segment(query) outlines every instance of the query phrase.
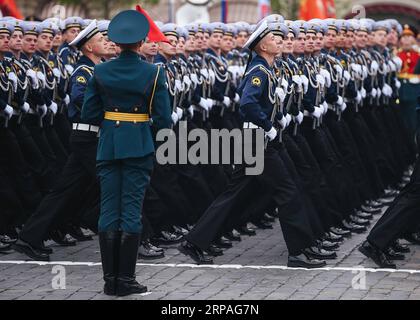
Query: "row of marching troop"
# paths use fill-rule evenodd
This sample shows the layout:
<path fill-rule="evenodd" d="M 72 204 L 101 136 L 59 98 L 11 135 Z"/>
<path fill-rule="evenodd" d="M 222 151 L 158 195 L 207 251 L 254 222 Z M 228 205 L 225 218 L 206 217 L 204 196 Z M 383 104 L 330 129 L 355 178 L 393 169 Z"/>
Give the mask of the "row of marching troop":
<path fill-rule="evenodd" d="M 183 26 L 154 22 L 166 39 L 159 43 L 147 38 L 137 52 L 139 58 L 164 70 L 170 100 L 172 125 L 175 129 L 181 121 L 187 121 L 188 129 L 264 129 L 267 142 L 264 157 L 264 172 L 257 176 L 246 176 L 239 165 L 187 164 L 163 165 L 156 162 L 144 197 L 137 257 L 144 259 L 164 258 L 164 247 L 180 244 L 178 249 L 199 264 L 208 264 L 244 237 L 251 237 L 262 229 L 272 229 L 274 221 L 279 220 L 288 251 L 288 266 L 313 268 L 325 266 L 325 260 L 335 259 L 341 243 L 353 234 L 367 232 L 372 219 L 404 194 L 414 170 L 417 154 L 414 135 L 406 125 L 399 101 L 400 81 L 396 78 L 404 63 L 397 55 L 397 42 L 412 32 L 408 26 L 403 27 L 394 19 L 375 21 L 370 19 L 290 21 L 274 13 L 255 25 L 244 22 L 231 23 L 195 23 Z M 98 231 L 101 192 L 96 169 L 96 159 L 100 126 L 84 121 L 82 110 L 85 95 L 96 66 L 118 58 L 123 52 L 108 36 L 109 21 L 85 20 L 76 16 L 61 20 L 53 18 L 40 22 L 22 21 L 5 17 L 0 22 L 1 94 L 0 105 L 0 252 L 5 254 L 16 250 L 35 260 L 48 261 L 53 251 L 47 240 L 52 240 L 59 246 L 73 246 L 82 241 L 90 241 Z M 400 223 L 391 223 L 388 216 L 386 229 L 375 226 L 360 250 L 381 266 L 393 267 L 392 260 L 403 259 L 409 248 L 398 241 L 402 238 L 420 244 L 419 218 L 412 214 Z M 154 79 L 147 79 L 152 86 Z"/>

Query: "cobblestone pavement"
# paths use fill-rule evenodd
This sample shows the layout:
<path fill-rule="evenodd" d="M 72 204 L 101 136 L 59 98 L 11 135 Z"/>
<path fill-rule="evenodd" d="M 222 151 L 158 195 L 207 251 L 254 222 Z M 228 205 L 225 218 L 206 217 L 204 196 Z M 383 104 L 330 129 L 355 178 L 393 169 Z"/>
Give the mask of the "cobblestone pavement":
<path fill-rule="evenodd" d="M 287 263 L 287 252 L 278 221 L 272 230 L 258 230 L 257 235 L 252 237 L 243 236 L 243 240 L 214 260 L 216 265 L 212 267 L 189 265 L 191 261 L 177 251 L 176 247 L 167 248 L 165 258 L 152 261 L 138 261 L 137 272 L 137 281 L 147 285 L 150 291 L 144 295 L 135 295 L 117 299 L 139 299 L 144 300 L 167 299 L 256 299 L 420 299 L 420 248 L 412 245 L 406 260 L 397 262 L 399 271 L 383 270 L 371 270 L 376 266 L 356 249 L 365 238 L 366 234 L 354 235 L 340 246 L 337 260 L 328 261 L 328 268 L 320 270 L 290 269 L 285 267 Z M 46 264 L 24 261 L 25 256 L 15 253 L 0 256 L 0 300 L 19 299 L 52 299 L 57 300 L 70 299 L 95 300 L 116 299 L 102 294 L 102 272 L 97 237 L 94 241 L 84 242 L 69 248 L 53 247 L 52 263 Z M 53 289 L 61 286 L 65 285 L 65 289 Z M 60 277 L 65 271 L 65 281 Z"/>

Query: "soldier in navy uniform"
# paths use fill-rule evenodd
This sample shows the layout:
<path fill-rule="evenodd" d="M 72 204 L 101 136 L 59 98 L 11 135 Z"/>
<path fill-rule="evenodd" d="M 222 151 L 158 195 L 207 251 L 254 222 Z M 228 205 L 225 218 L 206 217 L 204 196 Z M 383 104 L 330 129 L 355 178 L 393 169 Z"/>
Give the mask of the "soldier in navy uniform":
<path fill-rule="evenodd" d="M 71 103 L 69 109 L 69 118 L 72 122 L 71 147 L 72 151 L 61 175 L 53 189 L 43 200 L 35 213 L 26 223 L 19 236 L 19 240 L 15 245 L 15 250 L 23 253 L 35 260 L 48 261 L 52 250 L 43 246 L 43 241 L 51 230 L 68 225 L 70 220 L 71 226 L 64 229 L 79 241 L 91 240 L 91 237 L 84 235 L 79 226 L 80 215 L 83 211 L 83 205 L 88 205 L 94 198 L 87 197 L 91 188 L 95 188 L 99 192 L 96 182 L 96 159 L 97 137 L 100 127 L 84 123 L 81 119 L 81 110 L 88 81 L 92 76 L 94 66 L 101 62 L 102 56 L 106 55 L 105 39 L 96 27 L 96 21 L 94 21 L 86 28 L 71 43 L 81 49 L 84 54 L 77 64 L 71 79 Z M 64 238 L 61 242 L 62 245 L 74 245 L 75 241 L 68 241 Z"/>
<path fill-rule="evenodd" d="M 68 44 L 73 41 L 81 30 L 84 24 L 83 19 L 79 17 L 70 17 L 65 19 L 63 25 L 63 32 L 62 30 L 63 38 L 63 44 L 60 46 L 58 54 L 62 60 L 66 68 L 70 74 L 72 73 L 74 66 L 77 62 L 79 53 L 75 48 Z"/>

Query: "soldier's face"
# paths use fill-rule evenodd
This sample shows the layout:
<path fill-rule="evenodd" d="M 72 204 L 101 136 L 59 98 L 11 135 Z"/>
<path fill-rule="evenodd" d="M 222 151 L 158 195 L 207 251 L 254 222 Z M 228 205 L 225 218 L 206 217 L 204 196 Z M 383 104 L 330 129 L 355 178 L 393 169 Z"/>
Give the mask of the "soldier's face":
<path fill-rule="evenodd" d="M 352 48 L 354 44 L 355 38 L 354 32 L 350 31 L 349 31 L 346 33 L 345 48 L 350 49 Z"/>
<path fill-rule="evenodd" d="M 281 46 L 276 38 L 278 38 L 271 32 L 265 36 L 261 42 L 260 48 L 267 54 L 271 56 L 278 56 L 281 51 Z"/>
<path fill-rule="evenodd" d="M 41 33 L 38 37 L 38 43 L 37 41 L 38 50 L 42 52 L 47 52 L 51 50 L 52 49 L 53 41 L 54 36 L 48 33 Z"/>
<path fill-rule="evenodd" d="M 105 38 L 102 33 L 97 33 L 94 37 L 89 40 L 88 42 L 91 47 L 91 51 L 95 56 L 100 57 L 107 57 L 109 52 L 109 47 L 107 42 Z"/>
<path fill-rule="evenodd" d="M 305 44 L 306 34 L 304 33 L 299 33 L 298 37 L 295 39 L 294 44 L 294 53 L 299 54 L 303 54 L 305 49 Z"/>
<path fill-rule="evenodd" d="M 248 36 L 247 32 L 242 31 L 240 32 L 239 32 L 236 38 L 236 47 L 241 48 L 244 46 L 248 38 Z"/>
<path fill-rule="evenodd" d="M 55 36 L 53 42 L 53 46 L 55 47 L 57 47 L 61 46 L 62 42 L 62 39 L 63 37 L 61 32 L 58 32 Z"/>
<path fill-rule="evenodd" d="M 316 35 L 315 46 L 314 44 L 315 48 L 314 50 L 316 51 L 319 51 L 323 48 L 324 44 L 324 35 L 321 33 L 317 33 Z"/>
<path fill-rule="evenodd" d="M 156 42 L 152 42 L 148 41 L 141 46 L 140 51 L 143 55 L 148 56 L 156 56 L 158 53 L 158 46 Z"/>
<path fill-rule="evenodd" d="M 160 50 L 164 55 L 173 57 L 172 56 L 176 55 L 176 50 L 178 42 L 178 38 L 174 36 L 167 36 L 169 43 L 163 42 L 160 43 Z"/>
<path fill-rule="evenodd" d="M 389 34 L 388 33 L 387 39 L 388 43 L 393 46 L 396 46 L 398 42 L 398 34 L 396 30 L 394 29 L 393 28 Z"/>
<path fill-rule="evenodd" d="M 0 34 L 0 52 L 2 53 L 9 52 L 9 47 L 10 35 L 6 34 Z"/>
<path fill-rule="evenodd" d="M 10 38 L 9 45 L 10 49 L 14 51 L 21 51 L 23 48 L 23 33 L 19 31 L 14 31 Z"/>
<path fill-rule="evenodd" d="M 340 31 L 337 36 L 336 41 L 336 46 L 340 48 L 344 48 L 346 43 L 346 31 Z"/>
<path fill-rule="evenodd" d="M 194 52 L 196 49 L 196 40 L 195 36 L 190 35 L 185 44 L 185 51 L 190 52 Z"/>
<path fill-rule="evenodd" d="M 306 34 L 305 43 L 305 47 L 304 49 L 305 53 L 310 53 L 314 52 L 315 48 L 316 34 L 310 33 L 308 34 Z"/>
<path fill-rule="evenodd" d="M 23 50 L 25 53 L 32 54 L 36 51 L 37 43 L 37 37 L 34 35 L 25 35 L 23 38 Z"/>
<path fill-rule="evenodd" d="M 180 37 L 178 41 L 177 47 L 176 52 L 177 50 L 177 54 L 183 54 L 185 51 L 185 42 L 186 42 L 185 38 L 181 37 Z"/>
<path fill-rule="evenodd" d="M 403 35 L 400 40 L 400 44 L 402 48 L 402 49 L 407 50 L 411 49 L 411 48 L 415 43 L 416 42 L 414 36 L 408 35 Z"/>
<path fill-rule="evenodd" d="M 284 40 L 283 47 L 283 51 L 284 53 L 289 54 L 293 53 L 294 45 L 295 38 L 293 33 L 288 33 L 288 34 Z"/>
<path fill-rule="evenodd" d="M 206 50 L 209 47 L 210 35 L 209 33 L 204 33 L 203 36 L 203 44 L 201 48 L 202 50 Z"/>
<path fill-rule="evenodd" d="M 201 50 L 203 49 L 204 39 L 204 34 L 202 32 L 198 32 L 195 34 L 194 41 L 194 42 L 196 50 Z"/>
<path fill-rule="evenodd" d="M 326 48 L 330 49 L 334 48 L 336 44 L 337 32 L 334 30 L 328 30 L 328 31 L 325 37 L 325 40 L 324 44 Z"/>
<path fill-rule="evenodd" d="M 382 30 L 377 30 L 376 32 L 375 30 L 374 38 L 375 44 L 381 47 L 385 47 L 387 44 L 387 35 L 386 31 Z"/>
<path fill-rule="evenodd" d="M 80 31 L 80 28 L 74 27 L 73 27 L 66 30 L 63 35 L 65 40 L 69 43 L 73 41 L 76 38 Z"/>
<path fill-rule="evenodd" d="M 368 36 L 367 32 L 359 31 L 360 32 L 356 32 L 355 37 L 355 42 L 357 47 L 360 48 L 365 48 L 368 41 Z"/>
<path fill-rule="evenodd" d="M 221 48 L 221 44 L 223 36 L 221 33 L 214 33 L 210 36 L 209 43 L 209 47 L 216 49 L 220 49 Z"/>
<path fill-rule="evenodd" d="M 222 42 L 221 44 L 221 48 L 224 53 L 226 53 L 232 50 L 233 48 L 233 37 L 229 36 L 223 36 Z"/>
<path fill-rule="evenodd" d="M 374 46 L 375 44 L 375 37 L 373 32 L 368 35 L 368 40 L 367 45 L 370 46 Z"/>

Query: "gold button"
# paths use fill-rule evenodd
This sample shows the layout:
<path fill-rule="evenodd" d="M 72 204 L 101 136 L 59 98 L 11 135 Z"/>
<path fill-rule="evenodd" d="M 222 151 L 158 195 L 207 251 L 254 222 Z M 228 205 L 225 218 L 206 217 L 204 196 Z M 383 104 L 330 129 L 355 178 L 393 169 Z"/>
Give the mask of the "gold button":
<path fill-rule="evenodd" d="M 118 112 L 118 108 L 115 108 L 114 111 L 117 112 Z"/>
<path fill-rule="evenodd" d="M 134 124 L 138 123 L 136 122 L 138 121 L 134 120 Z"/>
<path fill-rule="evenodd" d="M 120 121 L 116 121 L 116 126 L 119 126 L 120 125 Z"/>
<path fill-rule="evenodd" d="M 138 110 L 137 106 L 136 108 L 135 106 L 134 111 L 137 112 Z"/>

